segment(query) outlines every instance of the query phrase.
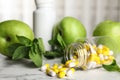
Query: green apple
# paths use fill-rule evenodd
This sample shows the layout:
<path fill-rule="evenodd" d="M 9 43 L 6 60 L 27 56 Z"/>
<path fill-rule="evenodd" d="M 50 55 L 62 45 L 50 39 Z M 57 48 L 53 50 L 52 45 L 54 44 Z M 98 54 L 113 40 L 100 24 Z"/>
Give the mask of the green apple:
<path fill-rule="evenodd" d="M 86 30 L 82 23 L 77 19 L 72 17 L 64 17 L 60 22 L 57 27 L 58 31 L 66 44 L 66 45 L 71 44 L 71 43 L 76 41 L 80 39 L 86 38 Z"/>
<path fill-rule="evenodd" d="M 104 36 L 103 40 L 101 37 L 98 42 L 104 44 L 108 45 L 108 47 L 109 47 L 114 50 L 116 50 L 114 51 L 120 53 L 120 22 L 117 22 L 109 20 L 106 20 L 102 22 L 97 25 L 93 32 L 93 36 Z"/>
<path fill-rule="evenodd" d="M 11 57 L 11 56 L 7 50 L 8 46 L 14 43 L 19 43 L 19 41 L 17 39 L 16 35 L 21 36 L 23 36 L 29 38 L 31 40 L 35 39 L 34 38 L 34 36 L 33 32 L 29 26 L 25 23 L 21 21 L 17 20 L 7 20 L 0 23 L 0 53 L 7 56 Z"/>

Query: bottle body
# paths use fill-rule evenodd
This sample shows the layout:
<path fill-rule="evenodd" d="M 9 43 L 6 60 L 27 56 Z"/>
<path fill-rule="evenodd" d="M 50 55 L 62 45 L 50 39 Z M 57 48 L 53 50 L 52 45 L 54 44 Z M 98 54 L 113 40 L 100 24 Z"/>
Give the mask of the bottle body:
<path fill-rule="evenodd" d="M 50 50 L 51 48 L 48 42 L 51 38 L 52 36 L 52 29 L 55 23 L 56 19 L 56 13 L 54 7 L 48 6 L 43 7 L 45 6 L 41 7 L 39 7 L 36 11 L 35 10 L 33 14 L 34 20 L 34 30 L 33 28 L 35 35 L 36 38 L 41 37 L 43 40 L 46 50 Z"/>

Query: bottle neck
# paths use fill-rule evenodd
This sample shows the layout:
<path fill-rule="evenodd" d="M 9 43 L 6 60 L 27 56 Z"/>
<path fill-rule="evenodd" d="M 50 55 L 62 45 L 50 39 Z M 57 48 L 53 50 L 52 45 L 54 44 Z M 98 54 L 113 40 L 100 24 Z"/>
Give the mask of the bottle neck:
<path fill-rule="evenodd" d="M 50 4 L 41 4 L 36 6 L 37 10 L 39 8 L 54 8 L 54 5 Z"/>
<path fill-rule="evenodd" d="M 49 1 L 51 2 L 47 1 L 49 2 L 45 1 L 46 2 L 40 2 L 36 1 L 35 4 L 36 2 L 36 7 L 39 8 L 47 8 L 45 7 L 50 8 L 54 8 L 55 6 L 55 5 L 54 1 Z"/>

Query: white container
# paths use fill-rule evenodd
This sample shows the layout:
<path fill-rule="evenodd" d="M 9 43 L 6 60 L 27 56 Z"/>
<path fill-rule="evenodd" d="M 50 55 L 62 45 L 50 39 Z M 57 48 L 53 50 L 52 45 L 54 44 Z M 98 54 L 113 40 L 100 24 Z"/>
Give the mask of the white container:
<path fill-rule="evenodd" d="M 36 4 L 37 10 L 35 10 L 33 14 L 34 18 L 34 23 L 33 21 L 34 27 L 33 28 L 35 35 L 36 38 L 41 37 L 43 40 L 46 50 L 50 50 L 51 48 L 48 42 L 49 39 L 50 41 L 52 34 L 52 29 L 55 23 L 56 19 L 56 13 L 54 5 L 54 0 L 35 0 Z"/>

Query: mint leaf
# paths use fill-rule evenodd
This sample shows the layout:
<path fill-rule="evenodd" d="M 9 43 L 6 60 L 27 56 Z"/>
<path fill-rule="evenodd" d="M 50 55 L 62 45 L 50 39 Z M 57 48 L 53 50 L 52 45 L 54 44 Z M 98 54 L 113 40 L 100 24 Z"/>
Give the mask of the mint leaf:
<path fill-rule="evenodd" d="M 57 57 L 59 56 L 55 56 L 58 55 L 60 56 L 58 57 L 62 57 L 64 53 L 64 49 L 66 48 L 66 45 L 63 39 L 59 33 L 57 33 L 59 32 L 54 29 L 53 32 L 53 36 L 51 40 L 49 40 L 49 44 L 52 45 L 52 52 L 48 52 L 43 55 L 47 58 L 51 58 L 54 57 L 52 58 Z M 56 34 L 55 35 L 55 33 L 56 33 Z"/>
<path fill-rule="evenodd" d="M 9 51 L 6 53 L 8 53 L 12 56 L 14 52 L 19 46 L 24 46 L 22 44 L 18 43 L 13 43 L 15 44 L 11 44 L 10 47 L 9 45 L 6 51 Z"/>
<path fill-rule="evenodd" d="M 54 26 L 52 32 L 52 39 L 47 42 L 52 46 L 52 50 L 57 49 L 58 49 L 60 45 L 57 39 L 57 36 L 59 32 L 58 29 L 59 24 L 58 26 L 58 24 Z"/>
<path fill-rule="evenodd" d="M 31 44 L 32 41 L 29 39 L 23 36 L 16 36 L 20 43 L 26 45 L 26 46 Z"/>
<path fill-rule="evenodd" d="M 42 56 L 39 56 L 41 55 L 34 53 L 36 52 L 31 51 L 30 50 L 29 55 L 30 58 L 37 67 L 41 67 L 42 65 Z"/>
<path fill-rule="evenodd" d="M 29 53 L 30 47 L 22 46 L 18 46 L 20 47 L 16 48 L 13 54 L 12 59 L 15 60 L 22 59 L 23 58 Z"/>
<path fill-rule="evenodd" d="M 39 49 L 41 53 L 45 53 L 45 49 L 42 38 L 37 38 L 39 39 L 34 39 L 33 42 L 34 43 L 38 46 L 38 50 Z"/>
<path fill-rule="evenodd" d="M 42 54 L 39 49 L 38 45 L 36 43 L 32 43 L 34 44 L 32 45 L 30 51 L 29 52 L 29 56 L 30 58 L 37 67 L 41 67 L 42 65 Z"/>
<path fill-rule="evenodd" d="M 58 23 L 57 25 L 53 27 L 52 34 L 52 38 L 53 39 L 49 40 L 49 44 L 53 46 L 58 45 L 57 36 L 58 32 L 59 34 L 58 27 Z"/>
<path fill-rule="evenodd" d="M 117 65 L 116 60 L 112 60 L 114 61 L 109 65 L 102 65 L 104 69 L 106 69 L 108 71 L 116 71 L 120 72 L 120 67 Z"/>
<path fill-rule="evenodd" d="M 63 56 L 59 53 L 54 51 L 47 51 L 43 54 L 44 56 L 45 57 L 49 59 L 52 59 L 56 57 L 60 57 Z"/>
<path fill-rule="evenodd" d="M 66 45 L 63 39 L 59 33 L 57 36 L 57 39 L 62 48 L 65 49 Z"/>

